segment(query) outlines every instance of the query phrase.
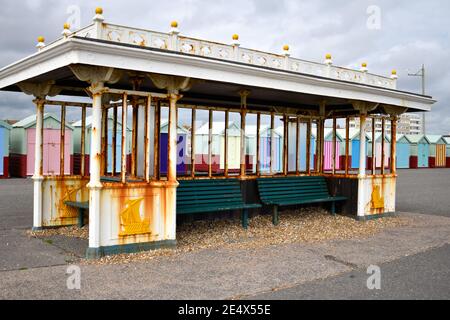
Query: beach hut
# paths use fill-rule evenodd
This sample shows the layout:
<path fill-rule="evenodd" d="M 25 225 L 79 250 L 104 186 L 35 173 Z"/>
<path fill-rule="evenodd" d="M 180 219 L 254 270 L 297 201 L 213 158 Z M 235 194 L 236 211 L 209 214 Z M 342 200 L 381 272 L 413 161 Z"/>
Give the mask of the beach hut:
<path fill-rule="evenodd" d="M 389 167 L 390 155 L 390 138 L 387 134 L 386 136 L 385 134 L 384 141 L 382 141 L 382 133 L 378 132 L 376 133 L 375 134 L 375 167 L 377 168 L 381 168 L 383 142 L 384 144 L 384 155 L 385 153 L 384 162 L 384 168 L 388 168 Z M 369 148 L 368 152 L 369 158 L 369 169 L 372 165 L 373 158 L 372 151 L 372 145 L 373 141 L 372 141 L 370 142 L 369 143 Z"/>
<path fill-rule="evenodd" d="M 8 178 L 9 176 L 9 148 L 10 132 L 12 127 L 7 122 L 0 120 L 0 178 Z"/>
<path fill-rule="evenodd" d="M 406 135 L 410 142 L 410 168 L 429 168 L 429 142 L 425 135 Z"/>
<path fill-rule="evenodd" d="M 260 125 L 260 173 L 270 173 L 271 143 L 271 131 L 269 125 Z M 257 129 L 257 125 L 246 125 L 245 131 L 246 141 L 246 157 L 247 169 L 252 172 L 256 172 L 256 152 L 257 147 L 256 143 Z M 275 156 L 273 164 L 273 171 L 282 171 L 281 163 L 282 143 L 282 137 L 279 132 L 279 130 L 274 130 L 274 140 L 273 147 L 275 148 L 274 152 Z"/>
<path fill-rule="evenodd" d="M 187 174 L 188 149 L 189 151 L 188 144 L 189 131 L 181 126 L 177 126 L 177 174 L 182 175 Z M 167 174 L 168 152 L 168 120 L 162 122 L 160 132 L 160 174 Z"/>
<path fill-rule="evenodd" d="M 34 175 L 35 141 L 36 129 L 36 115 L 32 115 L 14 124 L 12 127 L 10 135 L 10 175 L 13 177 L 24 177 Z M 45 113 L 43 123 L 43 170 L 45 175 L 55 175 L 60 173 L 60 151 L 61 129 L 61 121 L 57 116 L 51 113 Z M 74 129 L 71 125 L 66 124 L 64 134 L 64 174 L 72 174 L 71 156 L 73 153 L 72 137 Z"/>
<path fill-rule="evenodd" d="M 441 168 L 446 166 L 446 150 L 447 144 L 443 137 L 439 135 L 425 135 L 430 143 L 429 146 L 429 168 Z"/>
<path fill-rule="evenodd" d="M 444 139 L 446 143 L 446 167 L 449 168 L 450 168 L 450 138 L 449 136 L 445 136 L 447 137 L 444 137 Z"/>
<path fill-rule="evenodd" d="M 81 139 L 82 123 L 81 120 L 73 123 L 74 130 L 73 139 L 73 174 L 80 174 L 81 170 Z M 108 174 L 112 172 L 113 165 L 112 163 L 113 141 L 113 117 L 111 114 L 108 118 L 108 122 L 107 127 L 108 127 L 107 164 L 107 168 Z M 86 172 L 89 172 L 89 161 L 91 137 L 92 120 L 92 116 L 88 116 L 86 119 L 85 148 L 85 164 Z M 120 121 L 117 121 L 116 146 L 116 154 L 115 158 L 116 166 L 116 172 L 121 172 L 121 163 L 122 125 Z M 131 129 L 127 127 L 127 162 L 130 162 L 129 158 L 131 154 Z"/>
<path fill-rule="evenodd" d="M 349 161 L 351 169 L 359 169 L 360 144 L 360 130 L 353 128 L 349 128 Z M 367 132 L 365 135 L 366 164 L 366 167 L 369 168 L 368 163 L 369 145 L 371 142 L 371 136 Z M 345 163 L 345 143 L 344 146 L 344 152 L 342 153 L 344 158 L 342 161 Z M 339 131 L 342 137 L 345 137 L 345 133 Z"/>
<path fill-rule="evenodd" d="M 398 169 L 405 169 L 410 168 L 410 162 L 411 150 L 410 146 L 411 142 L 406 135 L 401 134 L 397 136 L 396 149 L 396 165 Z"/>

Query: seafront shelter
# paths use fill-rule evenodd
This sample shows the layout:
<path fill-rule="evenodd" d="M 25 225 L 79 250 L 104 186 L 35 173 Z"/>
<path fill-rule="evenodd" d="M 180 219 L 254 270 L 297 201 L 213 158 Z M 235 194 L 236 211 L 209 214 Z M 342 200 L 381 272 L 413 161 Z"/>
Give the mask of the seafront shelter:
<path fill-rule="evenodd" d="M 366 170 L 366 125 L 375 119 L 391 123 L 393 141 L 395 141 L 397 118 L 401 113 L 430 111 L 434 100 L 430 97 L 397 89 L 397 75 L 394 70 L 386 76 L 369 73 L 365 62 L 358 71 L 336 66 L 330 53 L 321 62 L 311 62 L 292 57 L 289 46 L 280 44 L 280 53 L 269 53 L 242 47 L 236 33 L 228 44 L 192 38 L 181 34 L 177 22 L 172 22 L 169 32 L 159 32 L 112 24 L 105 21 L 102 8 L 97 8 L 91 25 L 74 31 L 66 24 L 61 38 L 47 44 L 42 36 L 38 39 L 37 52 L 0 70 L 0 90 L 28 93 L 36 106 L 36 132 L 35 141 L 33 225 L 35 229 L 74 224 L 78 222 L 76 206 L 84 208 L 89 217 L 89 245 L 86 256 L 93 258 L 109 254 L 176 246 L 176 215 L 211 209 L 204 203 L 226 203 L 230 210 L 242 207 L 243 227 L 248 209 L 259 211 L 269 190 L 260 187 L 269 184 L 272 191 L 287 185 L 297 190 L 296 183 L 303 184 L 304 200 L 318 187 L 328 198 L 339 199 L 339 204 L 332 203 L 331 212 L 351 214 L 358 220 L 370 219 L 395 212 L 396 174 L 395 156 L 396 143 L 390 145 L 391 163 L 389 168 Z M 65 106 L 79 106 L 83 127 L 88 107 L 92 114 L 92 133 L 90 137 L 89 173 L 83 165 L 79 175 L 70 175 L 62 171 L 57 175 L 46 175 L 42 166 L 43 116 L 49 104 L 61 106 L 61 129 L 65 128 Z M 113 121 L 131 125 L 131 165 L 128 171 L 126 164 L 126 148 L 121 149 L 120 172 L 109 173 L 107 169 L 107 113 L 115 115 Z M 350 118 L 360 118 L 359 169 L 349 171 L 349 140 L 345 142 L 345 170 L 339 171 L 336 164 L 338 139 L 336 132 L 339 122 L 348 132 Z M 282 140 L 280 170 L 274 170 L 275 148 L 270 148 L 269 170 L 261 170 L 261 134 L 267 124 L 274 142 L 276 131 Z M 214 175 L 212 168 L 212 140 L 213 124 L 218 118 L 224 121 L 223 169 Z M 190 161 L 184 174 L 177 174 L 177 126 L 191 123 L 188 133 Z M 207 156 L 207 172 L 196 172 L 196 130 L 201 123 L 208 123 Z M 240 127 L 239 150 L 233 150 L 233 157 L 239 151 L 239 170 L 229 171 L 228 124 L 236 119 Z M 255 170 L 249 170 L 245 135 L 247 123 L 256 125 Z M 160 129 L 165 116 L 168 122 L 167 173 L 161 172 Z M 331 122 L 331 170 L 325 170 L 325 121 Z M 317 133 L 315 141 L 315 158 L 311 166 L 311 133 L 315 129 Z M 289 203 L 295 203 L 295 197 L 286 193 L 282 196 Z M 68 96 L 72 102 L 60 102 L 53 96 Z M 81 130 L 81 151 L 85 150 L 85 131 Z M 304 131 L 306 148 L 300 148 L 302 126 Z M 128 130 L 121 130 L 122 145 L 127 140 Z M 301 150 L 306 150 L 304 167 L 300 166 Z M 277 204 L 273 207 L 274 223 L 278 222 Z M 91 103 L 78 103 L 79 97 L 89 98 Z M 388 151 L 382 149 L 381 164 Z M 59 157 L 64 158 L 63 150 L 58 150 Z M 289 158 L 294 158 L 293 165 L 289 167 Z"/>

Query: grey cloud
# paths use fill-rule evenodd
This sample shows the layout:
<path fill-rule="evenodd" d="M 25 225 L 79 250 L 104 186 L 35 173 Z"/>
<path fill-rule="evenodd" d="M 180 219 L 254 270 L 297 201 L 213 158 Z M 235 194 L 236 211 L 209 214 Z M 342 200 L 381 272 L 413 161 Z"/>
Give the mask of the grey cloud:
<path fill-rule="evenodd" d="M 326 53 L 332 53 L 335 64 L 357 68 L 364 61 L 368 62 L 370 72 L 388 75 L 393 68 L 397 69 L 399 74 L 399 89 L 416 92 L 420 91 L 420 79 L 407 76 L 407 70 L 416 71 L 424 62 L 427 68 L 427 93 L 439 100 L 427 118 L 428 131 L 435 133 L 450 133 L 449 85 L 450 77 L 449 19 L 450 3 L 446 0 L 415 1 L 359 0 L 316 1 L 280 0 L 220 0 L 216 1 L 196 0 L 148 1 L 129 0 L 125 1 L 55 0 L 25 1 L 3 0 L 0 15 L 0 32 L 1 38 L 0 65 L 4 66 L 35 52 L 36 36 L 45 35 L 47 42 L 58 37 L 68 16 L 66 12 L 69 5 L 79 5 L 81 12 L 81 25 L 87 25 L 91 20 L 95 6 L 103 6 L 106 20 L 114 23 L 164 31 L 168 31 L 170 20 L 178 20 L 182 34 L 229 43 L 232 34 L 239 33 L 242 46 L 279 53 L 283 44 L 289 44 L 295 57 L 316 61 L 322 61 Z M 0 106 L 1 118 L 22 118 L 35 111 L 28 96 L 0 92 Z M 378 5 L 381 10 L 381 30 L 370 30 L 366 28 L 367 15 L 366 10 L 369 5 Z"/>

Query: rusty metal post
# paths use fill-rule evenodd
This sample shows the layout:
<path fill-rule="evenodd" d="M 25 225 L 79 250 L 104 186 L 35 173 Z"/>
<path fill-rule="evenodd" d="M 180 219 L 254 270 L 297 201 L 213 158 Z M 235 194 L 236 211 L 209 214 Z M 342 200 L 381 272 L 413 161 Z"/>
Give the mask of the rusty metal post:
<path fill-rule="evenodd" d="M 307 123 L 306 143 L 306 170 L 309 176 L 311 174 L 311 170 L 310 166 L 311 166 L 310 160 L 311 156 L 311 135 L 312 119 L 310 116 Z"/>
<path fill-rule="evenodd" d="M 36 105 L 36 123 L 35 146 L 35 157 L 33 181 L 34 196 L 33 199 L 33 230 L 38 230 L 42 228 L 43 206 L 43 196 L 42 185 L 44 177 L 43 176 L 43 131 L 44 109 L 44 105 L 45 101 L 44 98 L 37 98 L 33 101 Z"/>
<path fill-rule="evenodd" d="M 65 121 L 66 115 L 66 105 L 62 103 L 61 108 L 61 116 L 60 137 L 60 176 L 64 176 L 65 172 L 64 168 L 65 156 L 65 126 L 66 119 Z"/>
<path fill-rule="evenodd" d="M 283 140 L 283 173 L 286 177 L 287 176 L 288 172 L 288 142 L 289 126 L 288 117 L 285 113 L 283 116 L 283 131 L 284 135 Z"/>
<path fill-rule="evenodd" d="M 137 147 L 138 141 L 137 141 L 138 119 L 138 108 L 139 108 L 136 97 L 132 97 L 132 141 L 131 162 L 131 176 L 136 178 L 137 174 Z"/>
<path fill-rule="evenodd" d="M 208 177 L 211 178 L 212 176 L 212 128 L 213 116 L 213 112 L 211 108 L 209 111 L 208 131 Z"/>
<path fill-rule="evenodd" d="M 374 116 L 372 119 L 372 145 L 371 149 L 372 155 L 372 175 L 375 175 L 376 173 L 376 150 L 375 146 L 376 146 L 375 134 L 376 120 Z"/>
<path fill-rule="evenodd" d="M 332 138 L 332 148 L 333 146 L 332 155 L 332 174 L 334 175 L 336 172 L 336 149 L 337 143 L 336 139 L 337 121 L 336 117 L 333 117 L 333 121 Z"/>
<path fill-rule="evenodd" d="M 102 118 L 102 144 L 101 146 L 102 154 L 101 175 L 107 176 L 108 167 L 107 165 L 108 159 L 107 155 L 108 151 L 108 120 L 108 109 L 103 104 L 102 109 L 103 107 Z"/>
<path fill-rule="evenodd" d="M 261 118 L 261 114 L 259 113 L 257 113 L 257 117 L 256 136 L 256 175 L 259 176 L 260 176 L 260 130 Z"/>
<path fill-rule="evenodd" d="M 176 164 L 177 158 L 177 102 L 181 97 L 181 95 L 174 93 L 169 93 L 169 104 L 168 139 L 168 153 L 167 176 L 167 180 L 170 182 L 176 182 L 177 178 L 176 176 L 177 174 L 177 162 Z"/>
<path fill-rule="evenodd" d="M 126 183 L 127 165 L 127 143 L 126 139 L 127 133 L 127 121 L 128 101 L 128 97 L 126 93 L 123 94 L 122 103 L 122 139 L 121 143 L 122 147 L 121 154 L 121 182 L 125 184 Z"/>
<path fill-rule="evenodd" d="M 151 114 L 150 112 L 152 100 L 152 96 L 148 96 L 146 102 L 145 109 L 144 134 L 144 177 L 146 182 L 149 183 L 150 181 L 150 133 L 151 135 L 150 128 Z"/>
<path fill-rule="evenodd" d="M 225 112 L 225 119 L 224 138 L 224 173 L 225 177 L 228 177 L 228 136 L 229 116 L 229 112 L 227 109 Z"/>
<path fill-rule="evenodd" d="M 154 177 L 156 180 L 160 180 L 160 145 L 159 147 L 160 141 L 160 132 L 161 110 L 161 102 L 158 98 L 156 105 L 155 106 L 155 115 L 154 136 L 154 164 L 153 162 L 154 168 Z"/>
<path fill-rule="evenodd" d="M 275 136 L 274 128 L 275 122 L 275 116 L 274 112 L 271 112 L 271 116 L 270 133 L 270 175 L 273 175 L 274 170 L 273 170 L 275 155 L 275 146 L 274 148 L 275 142 L 274 144 Z"/>
<path fill-rule="evenodd" d="M 319 138 L 320 136 L 319 147 L 319 169 L 320 171 L 318 172 L 323 173 L 324 171 L 324 127 L 324 119 L 320 118 L 319 123 L 320 132 L 318 135 Z"/>
<path fill-rule="evenodd" d="M 396 169 L 397 171 L 396 164 L 396 150 L 397 130 L 397 116 L 392 116 L 391 121 L 391 146 L 390 144 L 391 151 L 390 166 L 391 170 L 391 174 L 396 174 Z"/>
<path fill-rule="evenodd" d="M 366 137 L 365 133 L 366 127 L 366 117 L 367 117 L 365 113 L 361 113 L 360 116 L 360 145 L 359 166 L 359 173 L 358 173 L 360 177 L 364 177 L 366 173 Z"/>
<path fill-rule="evenodd" d="M 245 177 L 246 173 L 246 141 L 245 129 L 246 125 L 247 103 L 247 98 L 250 93 L 249 91 L 245 90 L 244 90 L 240 92 L 241 102 L 241 122 L 240 149 L 240 177 Z"/>
<path fill-rule="evenodd" d="M 314 163 L 314 168 L 316 173 L 320 173 L 320 163 L 319 158 L 320 154 L 320 121 L 316 119 L 316 143 Z"/>
<path fill-rule="evenodd" d="M 350 118 L 348 117 L 346 117 L 346 132 L 345 151 L 345 175 L 347 176 L 349 172 L 349 141 L 350 137 L 349 136 L 350 122 Z"/>
<path fill-rule="evenodd" d="M 85 155 L 86 143 L 86 105 L 82 105 L 81 124 L 81 170 L 80 172 L 83 177 L 86 175 Z"/>
<path fill-rule="evenodd" d="M 299 175 L 300 173 L 299 159 L 300 153 L 299 147 L 300 131 L 300 119 L 298 116 L 296 119 L 296 155 L 295 159 L 296 163 L 295 168 L 296 166 L 296 175 Z"/>
<path fill-rule="evenodd" d="M 117 105 L 114 105 L 113 110 L 113 123 L 112 142 L 112 176 L 116 176 L 116 165 L 117 159 L 116 161 L 117 149 L 117 123 L 118 109 Z M 123 131 L 123 127 L 122 125 L 122 129 Z"/>
<path fill-rule="evenodd" d="M 196 109 L 194 108 L 192 108 L 191 119 L 191 178 L 194 179 L 195 177 L 195 139 L 195 133 L 196 113 Z"/>
<path fill-rule="evenodd" d="M 385 169 L 385 164 L 384 166 L 385 160 L 385 121 L 384 116 L 381 121 L 382 123 L 382 128 L 381 137 L 382 141 L 381 148 L 381 166 L 380 164 L 381 170 L 381 175 L 384 175 Z"/>

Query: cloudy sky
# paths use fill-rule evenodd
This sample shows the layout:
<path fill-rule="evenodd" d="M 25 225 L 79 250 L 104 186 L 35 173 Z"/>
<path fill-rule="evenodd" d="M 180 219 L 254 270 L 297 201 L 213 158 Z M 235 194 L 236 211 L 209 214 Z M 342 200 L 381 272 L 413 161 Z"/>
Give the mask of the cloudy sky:
<path fill-rule="evenodd" d="M 370 72 L 388 75 L 392 69 L 397 69 L 399 76 L 398 89 L 416 92 L 421 90 L 420 77 L 407 77 L 408 71 L 414 73 L 425 63 L 427 73 L 426 93 L 438 100 L 431 113 L 427 114 L 427 132 L 441 134 L 450 133 L 450 0 L 413 1 L 347 0 L 326 1 L 310 0 L 176 0 L 165 1 L 111 0 L 106 1 L 76 0 L 1 0 L 0 21 L 0 67 L 4 66 L 35 52 L 36 37 L 43 35 L 49 42 L 59 36 L 64 22 L 76 23 L 78 12 L 81 26 L 90 24 L 96 6 L 103 6 L 105 19 L 110 22 L 160 31 L 168 31 L 171 20 L 178 20 L 181 34 L 229 43 L 232 34 L 239 33 L 242 46 L 278 53 L 284 44 L 289 44 L 294 57 L 321 62 L 326 53 L 332 53 L 335 65 L 358 68 L 362 61 L 367 61 Z M 0 118 L 20 119 L 35 112 L 30 97 L 20 94 L 0 92 Z M 373 19 L 379 11 L 379 25 Z"/>

